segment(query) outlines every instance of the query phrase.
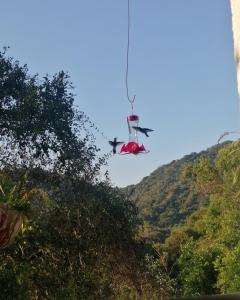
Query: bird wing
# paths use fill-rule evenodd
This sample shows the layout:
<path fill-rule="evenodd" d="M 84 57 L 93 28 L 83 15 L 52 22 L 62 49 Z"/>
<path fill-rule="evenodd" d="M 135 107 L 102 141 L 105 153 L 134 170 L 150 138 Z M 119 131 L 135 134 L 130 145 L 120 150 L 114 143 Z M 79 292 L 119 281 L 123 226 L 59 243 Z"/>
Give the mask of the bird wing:
<path fill-rule="evenodd" d="M 143 128 L 143 130 L 147 132 L 151 132 L 155 130 L 153 130 L 148 128 Z"/>
<path fill-rule="evenodd" d="M 116 144 L 117 146 L 125 143 L 123 142 L 116 142 Z"/>
<path fill-rule="evenodd" d="M 133 129 L 138 130 L 138 131 L 142 129 L 141 127 L 136 126 L 132 126 Z"/>
<path fill-rule="evenodd" d="M 114 142 L 113 141 L 109 141 L 109 144 L 112 146 L 114 146 Z"/>

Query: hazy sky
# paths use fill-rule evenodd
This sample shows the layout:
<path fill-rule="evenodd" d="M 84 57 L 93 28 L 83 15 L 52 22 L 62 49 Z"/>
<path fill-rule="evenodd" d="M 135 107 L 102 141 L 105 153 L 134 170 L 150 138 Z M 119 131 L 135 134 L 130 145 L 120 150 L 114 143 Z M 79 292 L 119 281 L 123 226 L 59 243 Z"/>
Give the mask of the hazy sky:
<path fill-rule="evenodd" d="M 132 23 L 129 78 L 130 95 L 137 94 L 135 111 L 140 117 L 140 122 L 143 127 L 149 127 L 155 130 L 149 139 L 141 135 L 139 139 L 151 153 L 137 157 L 116 155 L 109 162 L 109 170 L 113 183 L 122 186 L 135 183 L 152 172 L 157 167 L 189 153 L 202 150 L 216 143 L 220 134 L 227 130 L 239 129 L 240 119 L 236 86 L 236 76 L 233 53 L 230 6 L 228 0 L 132 0 Z M 23 63 L 27 63 L 32 74 L 37 73 L 42 76 L 47 73 L 52 74 L 62 69 L 69 72 L 75 87 L 76 103 L 109 138 L 117 137 L 122 140 L 128 141 L 126 118 L 130 111 L 130 107 L 126 99 L 125 82 L 126 47 L 127 39 L 127 0 L 41 0 L 1 1 L 0 28 L 1 46 L 10 46 L 9 54 Z M 96 133 L 98 145 L 105 151 L 109 151 L 109 146 L 103 138 Z"/>

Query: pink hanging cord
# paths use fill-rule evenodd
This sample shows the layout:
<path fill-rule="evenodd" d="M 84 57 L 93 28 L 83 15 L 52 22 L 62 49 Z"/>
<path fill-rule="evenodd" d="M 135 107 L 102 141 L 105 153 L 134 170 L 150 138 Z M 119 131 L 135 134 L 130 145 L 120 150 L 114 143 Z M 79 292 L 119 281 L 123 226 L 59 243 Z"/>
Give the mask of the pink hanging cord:
<path fill-rule="evenodd" d="M 128 33 L 127 50 L 127 57 L 126 62 L 127 60 L 126 67 L 126 89 L 128 101 L 129 101 L 131 105 L 132 112 L 133 114 L 133 104 L 135 100 L 136 95 L 135 94 L 132 98 L 132 100 L 129 95 L 128 80 L 129 64 L 129 58 L 130 42 L 130 23 L 131 19 L 130 12 L 130 0 L 128 0 Z"/>

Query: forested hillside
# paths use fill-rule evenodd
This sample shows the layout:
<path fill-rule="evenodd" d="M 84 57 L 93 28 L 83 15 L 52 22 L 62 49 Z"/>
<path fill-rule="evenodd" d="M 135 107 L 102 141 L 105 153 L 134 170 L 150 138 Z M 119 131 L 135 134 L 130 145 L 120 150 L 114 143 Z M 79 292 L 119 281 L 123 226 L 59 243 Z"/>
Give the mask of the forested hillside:
<path fill-rule="evenodd" d="M 239 265 L 240 253 L 240 162 L 240 142 L 236 141 L 213 147 L 204 152 L 184 157 L 183 159 L 160 168 L 140 183 L 141 192 L 135 191 L 130 187 L 135 195 L 139 195 L 136 202 L 149 225 L 143 233 L 146 239 L 153 241 L 154 247 L 159 254 L 160 261 L 171 278 L 175 280 L 178 294 L 188 296 L 240 292 L 240 269 Z M 170 181 L 169 190 L 173 189 L 174 197 L 159 197 L 159 205 L 163 207 L 161 202 L 168 201 L 168 205 L 165 206 L 165 214 L 156 206 L 154 208 L 146 202 L 144 196 L 149 195 L 148 199 L 157 198 L 154 193 L 150 198 L 150 192 L 145 188 L 150 186 L 152 177 L 156 179 L 156 173 L 164 188 L 164 183 Z M 161 231 L 166 223 L 170 232 L 165 235 L 166 239 L 161 242 L 157 235 L 158 225 Z M 162 214 L 158 219 L 150 219 L 143 208 L 148 208 L 152 213 L 155 209 Z M 173 210 L 173 219 L 166 219 L 165 223 L 160 219 Z M 187 191 L 185 201 L 183 195 L 179 192 L 178 187 L 185 187 Z M 188 211 L 184 216 L 177 211 L 188 206 Z M 168 180 L 161 174 L 166 174 L 166 169 L 173 178 Z"/>
<path fill-rule="evenodd" d="M 197 191 L 209 199 L 209 204 L 205 207 L 199 209 L 188 218 L 185 223 L 172 229 L 171 233 L 169 237 L 161 248 L 165 255 L 166 262 L 171 271 L 172 276 L 178 280 L 179 287 L 184 295 L 203 295 L 207 294 L 239 292 L 240 288 L 240 269 L 239 265 L 240 251 L 240 156 L 240 141 L 232 143 L 221 149 L 215 161 L 213 162 L 204 157 L 189 167 L 186 176 L 184 180 L 191 181 Z"/>
<path fill-rule="evenodd" d="M 159 167 L 147 177 L 144 178 L 139 184 L 126 187 L 124 191 L 132 202 L 133 201 L 139 209 L 140 215 L 144 218 L 145 224 L 143 235 L 156 241 L 163 241 L 169 235 L 171 227 L 184 221 L 189 215 L 200 207 L 206 205 L 208 201 L 208 198 L 195 190 L 191 182 L 182 180 L 183 172 L 187 166 L 197 161 L 200 157 L 204 156 L 208 158 L 212 161 L 215 159 L 218 152 L 227 142 L 220 145 L 216 145 L 206 150 L 199 153 L 194 153 L 187 155 L 181 159 L 173 161 L 169 164 Z"/>

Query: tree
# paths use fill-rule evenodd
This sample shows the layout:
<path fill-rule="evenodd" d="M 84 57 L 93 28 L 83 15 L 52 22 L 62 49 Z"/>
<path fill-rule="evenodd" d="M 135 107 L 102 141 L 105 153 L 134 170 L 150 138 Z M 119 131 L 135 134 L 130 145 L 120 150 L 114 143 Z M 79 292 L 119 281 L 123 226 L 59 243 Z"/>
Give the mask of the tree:
<path fill-rule="evenodd" d="M 238 292 L 240 289 L 240 279 L 239 281 L 240 275 L 240 247 L 236 246 L 234 249 L 230 249 L 225 252 L 224 256 L 218 259 L 215 264 L 217 269 L 219 273 L 217 285 L 220 289 L 222 293 L 229 293 Z"/>
<path fill-rule="evenodd" d="M 188 296 L 201 295 L 212 294 L 217 292 L 217 291 L 214 285 L 216 281 L 217 273 L 214 269 L 214 260 L 216 259 L 217 253 L 216 249 L 213 247 L 202 248 L 197 246 L 191 238 L 183 247 L 181 253 L 180 257 L 178 259 L 178 264 L 180 271 L 180 279 L 183 285 L 183 294 Z"/>
<path fill-rule="evenodd" d="M 6 50 L 0 53 L 0 122 L 1 146 L 0 157 L 1 167 L 13 165 L 28 167 L 41 167 L 49 169 L 56 169 L 58 172 L 71 174 L 75 176 L 83 176 L 89 179 L 93 179 L 99 170 L 101 164 L 104 163 L 106 157 L 101 157 L 96 161 L 98 149 L 94 144 L 94 139 L 87 127 L 87 119 L 83 112 L 79 112 L 73 105 L 74 99 L 72 83 L 69 81 L 69 77 L 66 73 L 62 71 L 50 78 L 48 75 L 40 80 L 37 75 L 30 76 L 26 65 L 20 66 L 18 62 L 6 56 Z"/>

